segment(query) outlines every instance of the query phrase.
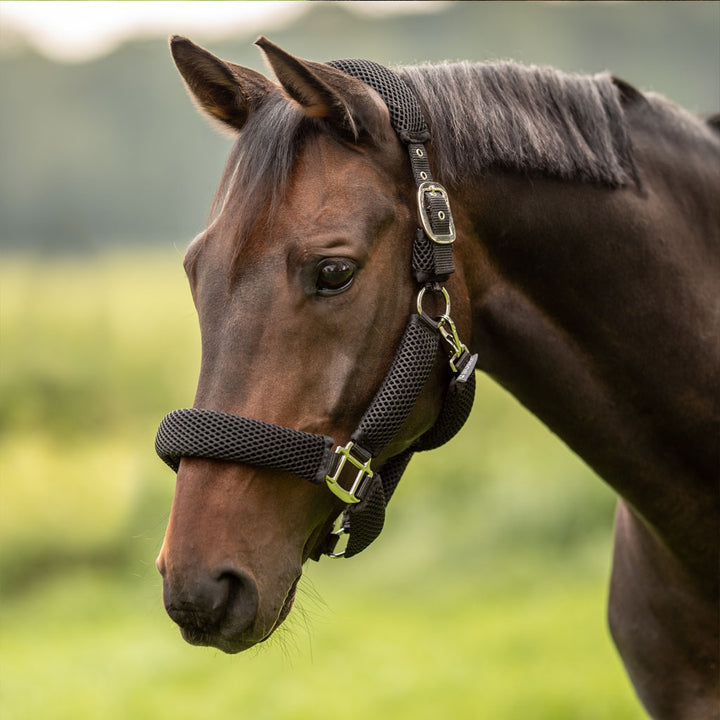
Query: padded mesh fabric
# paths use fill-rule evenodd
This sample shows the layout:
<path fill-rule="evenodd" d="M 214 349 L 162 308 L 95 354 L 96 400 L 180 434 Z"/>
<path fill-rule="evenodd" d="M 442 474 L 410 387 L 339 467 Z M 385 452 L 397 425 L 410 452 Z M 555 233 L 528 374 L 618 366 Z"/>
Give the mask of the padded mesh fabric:
<path fill-rule="evenodd" d="M 453 380 L 449 387 L 440 413 L 435 423 L 414 445 L 413 449 L 417 451 L 427 451 L 442 446 L 455 436 L 464 425 L 469 415 L 473 405 L 475 393 L 476 380 L 473 372 L 465 383 L 460 383 Z"/>
<path fill-rule="evenodd" d="M 328 65 L 344 72 L 362 81 L 374 89 L 380 96 L 388 107 L 392 127 L 404 143 L 417 142 L 426 142 L 430 137 L 424 117 L 414 94 L 403 80 L 391 70 L 374 62 L 362 59 L 345 59 L 328 62 Z"/>
<path fill-rule="evenodd" d="M 360 552 L 364 549 L 378 537 L 384 527 L 386 500 L 382 482 L 378 482 L 371 493 L 360 506 L 351 506 L 347 511 L 347 530 L 349 536 L 344 555 L 347 559 Z"/>
<path fill-rule="evenodd" d="M 381 471 L 380 481 L 375 487 L 369 497 L 362 504 L 349 506 L 345 512 L 344 523 L 349 536 L 344 555 L 347 559 L 359 553 L 377 538 L 383 529 L 385 517 L 385 508 L 391 497 L 413 453 L 409 450 L 389 459 Z"/>
<path fill-rule="evenodd" d="M 157 432 L 155 444 L 157 454 L 172 468 L 177 471 L 182 456 L 190 456 L 244 463 L 286 471 L 312 482 L 323 482 L 326 470 L 332 456 L 333 440 L 326 436 L 307 433 L 245 417 L 197 408 L 175 410 L 164 417 Z"/>
<path fill-rule="evenodd" d="M 425 433 L 410 449 L 388 460 L 381 472 L 382 491 L 373 493 L 369 499 L 360 506 L 351 506 L 347 509 L 349 538 L 344 557 L 349 558 L 361 551 L 377 538 L 383 528 L 385 517 L 385 507 L 390 500 L 414 452 L 434 449 L 448 442 L 460 430 L 467 420 L 473 404 L 475 391 L 475 378 L 474 373 L 463 384 L 453 380 L 448 390 L 438 418 L 432 428 Z"/>
<path fill-rule="evenodd" d="M 412 315 L 406 329 L 390 369 L 374 398 L 353 434 L 352 439 L 371 453 L 375 458 L 397 433 L 413 408 L 434 364 L 439 342 L 439 336 L 436 330 L 431 327 L 418 315 Z"/>

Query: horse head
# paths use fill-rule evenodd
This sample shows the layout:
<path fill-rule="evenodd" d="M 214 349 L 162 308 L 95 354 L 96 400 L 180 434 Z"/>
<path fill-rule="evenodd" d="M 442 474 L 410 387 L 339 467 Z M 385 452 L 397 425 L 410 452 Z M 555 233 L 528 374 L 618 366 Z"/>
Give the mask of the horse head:
<path fill-rule="evenodd" d="M 329 436 L 343 445 L 350 437 L 390 367 L 409 315 L 416 305 L 417 284 L 411 274 L 412 239 L 418 225 L 415 186 L 405 149 L 392 128 L 387 106 L 373 88 L 335 68 L 295 58 L 263 38 L 258 41 L 277 78 L 277 84 L 254 71 L 221 60 L 181 37 L 171 40 L 172 55 L 193 99 L 209 118 L 238 135 L 208 228 L 192 242 L 184 262 L 201 328 L 203 356 L 194 407 L 252 418 L 276 425 Z M 179 464 L 175 496 L 158 566 L 163 577 L 165 606 L 189 642 L 237 652 L 267 638 L 290 612 L 302 566 L 325 538 L 345 504 L 324 485 L 305 482 L 283 470 L 197 457 L 183 457 Z M 446 364 L 438 362 L 402 428 L 377 458 L 377 466 L 406 449 L 432 425 L 440 412 L 447 373 Z M 469 312 L 459 291 L 454 312 L 460 331 L 468 332 Z"/>

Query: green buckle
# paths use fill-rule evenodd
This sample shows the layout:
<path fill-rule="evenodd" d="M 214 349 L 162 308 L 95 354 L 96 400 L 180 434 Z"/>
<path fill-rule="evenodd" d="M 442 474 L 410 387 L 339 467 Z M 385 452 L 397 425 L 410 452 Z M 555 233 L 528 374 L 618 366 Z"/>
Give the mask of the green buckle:
<path fill-rule="evenodd" d="M 372 458 L 363 451 L 361 457 L 355 457 L 352 453 L 355 446 L 351 440 L 345 447 L 336 447 L 332 474 L 326 475 L 325 479 L 329 488 L 335 495 L 348 504 L 355 504 L 362 500 L 368 481 L 375 475 L 370 467 Z M 354 480 L 349 490 L 341 487 L 338 481 L 347 463 L 358 470 Z M 360 448 L 355 452 L 360 455 Z"/>

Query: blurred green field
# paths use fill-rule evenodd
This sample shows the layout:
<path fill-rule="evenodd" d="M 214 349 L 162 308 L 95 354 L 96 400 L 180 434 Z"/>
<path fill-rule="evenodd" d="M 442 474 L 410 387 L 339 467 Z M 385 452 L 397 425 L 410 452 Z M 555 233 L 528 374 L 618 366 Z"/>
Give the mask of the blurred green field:
<path fill-rule="evenodd" d="M 311 564 L 290 620 L 264 647 L 237 657 L 185 645 L 161 606 L 161 581 L 154 568 L 172 497 L 173 476 L 153 454 L 154 429 L 165 411 L 191 404 L 200 360 L 197 322 L 181 268 L 181 253 L 153 251 L 48 261 L 6 256 L 0 261 L 0 612 L 0 713 L 3 719 L 230 718 L 321 720 L 328 718 L 448 718 L 614 720 L 644 718 L 606 631 L 605 614 L 614 500 L 611 492 L 515 401 L 485 378 L 480 378 L 475 409 L 466 429 L 445 448 L 414 459 L 389 509 L 387 529 L 373 547 L 354 560 Z"/>

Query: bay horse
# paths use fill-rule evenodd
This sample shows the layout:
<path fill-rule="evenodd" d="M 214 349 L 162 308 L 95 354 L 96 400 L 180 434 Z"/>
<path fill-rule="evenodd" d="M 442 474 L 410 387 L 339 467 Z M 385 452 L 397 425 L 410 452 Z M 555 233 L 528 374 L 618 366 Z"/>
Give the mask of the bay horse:
<path fill-rule="evenodd" d="M 323 64 L 296 58 L 262 37 L 257 41 L 278 80 L 222 60 L 184 38 L 173 37 L 170 51 L 191 95 L 203 113 L 237 136 L 207 228 L 190 245 L 184 262 L 201 327 L 202 359 L 193 416 L 195 447 L 187 444 L 166 460 L 177 469 L 176 493 L 158 563 L 166 608 L 187 641 L 236 653 L 266 639 L 288 615 L 305 561 L 326 549 L 334 520 L 354 502 L 369 503 L 358 488 L 383 473 L 398 480 L 409 453 L 440 420 L 452 391 L 470 385 L 475 366 L 506 388 L 594 469 L 618 494 L 609 612 L 610 630 L 636 691 L 650 716 L 659 720 L 718 719 L 718 487 L 720 474 L 720 140 L 716 123 L 702 121 L 655 94 L 645 94 L 607 73 L 587 78 L 510 62 L 395 68 L 388 91 L 350 68 L 379 66 L 358 61 Z M 438 335 L 408 409 L 393 420 L 396 428 L 367 455 L 351 450 L 371 406 L 406 369 L 398 359 L 404 351 L 414 369 L 416 349 L 404 350 L 409 331 Z M 429 270 L 424 284 L 411 271 L 417 232 L 430 238 L 432 253 L 452 248 L 452 272 Z M 393 94 L 400 88 L 417 106 L 429 132 L 399 133 Z M 330 458 L 351 468 L 351 487 L 335 472 L 315 471 L 302 442 L 318 448 L 320 467 Z M 448 369 L 447 354 L 466 363 L 467 371 Z M 278 459 L 285 437 L 293 449 Z M 217 440 L 224 449 L 205 452 Z"/>

